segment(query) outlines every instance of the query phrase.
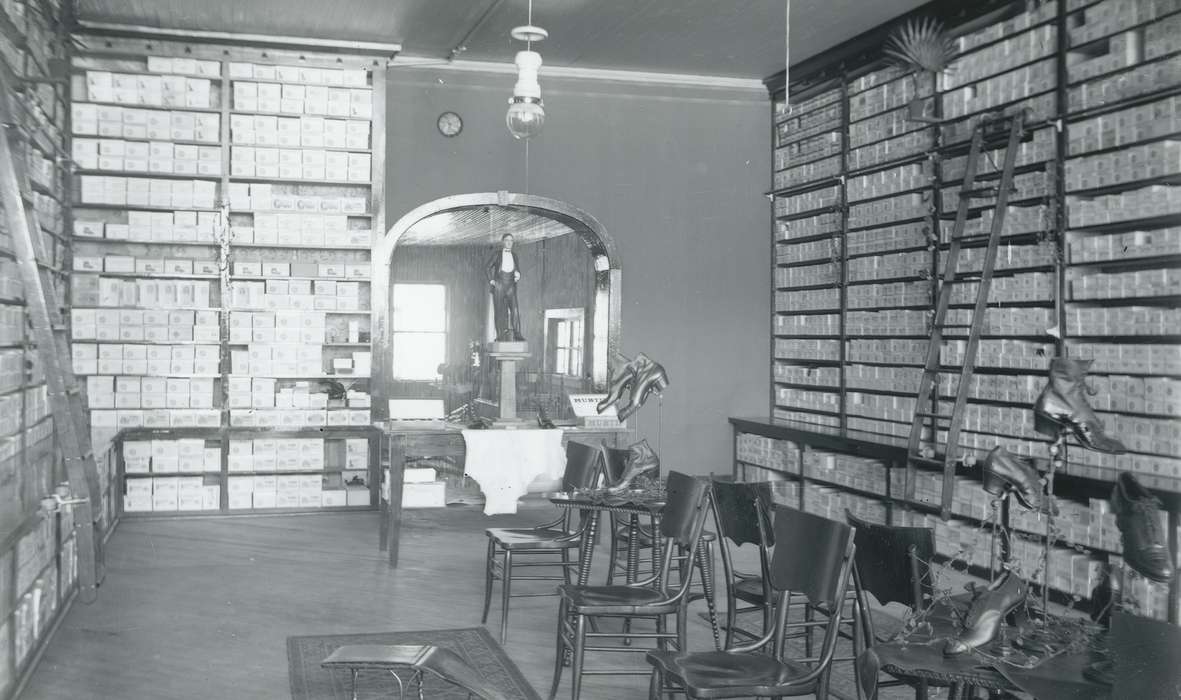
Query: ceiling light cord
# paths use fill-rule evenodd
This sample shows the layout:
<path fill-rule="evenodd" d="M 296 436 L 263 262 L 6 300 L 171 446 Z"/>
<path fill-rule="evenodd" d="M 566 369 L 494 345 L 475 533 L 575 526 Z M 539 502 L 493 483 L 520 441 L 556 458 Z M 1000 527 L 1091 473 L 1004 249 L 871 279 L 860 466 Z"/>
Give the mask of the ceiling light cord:
<path fill-rule="evenodd" d="M 532 5 L 532 0 L 528 0 L 527 19 L 527 23 L 529 26 L 533 26 Z M 531 38 L 526 41 L 527 46 L 527 50 L 531 50 L 531 46 L 532 42 Z"/>
<path fill-rule="evenodd" d="M 785 85 L 784 98 L 785 104 L 789 109 L 791 105 L 790 98 L 790 18 L 791 0 L 785 0 L 786 4 L 785 11 L 785 64 L 784 77 Z"/>

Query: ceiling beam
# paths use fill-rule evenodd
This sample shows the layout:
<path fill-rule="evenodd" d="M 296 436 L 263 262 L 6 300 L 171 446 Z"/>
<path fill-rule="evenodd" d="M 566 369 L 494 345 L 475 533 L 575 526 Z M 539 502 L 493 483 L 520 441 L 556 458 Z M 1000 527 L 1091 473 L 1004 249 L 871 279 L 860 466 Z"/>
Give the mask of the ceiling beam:
<path fill-rule="evenodd" d="M 581 79 L 650 84 L 658 84 L 751 91 L 765 95 L 767 90 L 762 80 L 754 79 L 624 70 L 559 66 L 547 66 L 542 69 L 541 78 Z M 389 67 L 403 69 L 428 68 L 446 71 L 492 73 L 516 75 L 517 67 L 511 63 L 457 60 L 453 61 L 400 55 Z"/>
<path fill-rule="evenodd" d="M 467 50 L 467 43 L 471 38 L 487 21 L 490 16 L 503 4 L 504 0 L 493 0 L 487 8 L 476 21 L 463 35 L 457 43 L 450 51 L 447 57 L 447 61 L 452 61 L 461 53 Z"/>
<path fill-rule="evenodd" d="M 290 36 L 163 28 L 102 22 L 80 19 L 77 24 L 80 29 L 98 34 L 141 38 L 147 36 L 173 40 L 211 42 L 233 45 L 261 46 L 290 49 L 311 49 L 329 52 L 339 52 L 360 55 L 372 55 L 391 58 L 401 52 L 403 46 L 399 43 L 370 42 Z"/>

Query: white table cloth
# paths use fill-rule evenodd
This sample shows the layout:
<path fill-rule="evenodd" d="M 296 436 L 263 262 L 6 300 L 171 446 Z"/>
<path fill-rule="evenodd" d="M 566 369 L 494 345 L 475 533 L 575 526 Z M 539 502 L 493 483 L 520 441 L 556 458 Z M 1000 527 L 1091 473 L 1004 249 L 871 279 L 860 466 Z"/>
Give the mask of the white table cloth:
<path fill-rule="evenodd" d="M 486 515 L 517 512 L 517 502 L 534 480 L 541 476 L 556 480 L 563 475 L 566 466 L 565 453 L 562 443 L 563 433 L 562 429 L 486 429 L 482 430 L 463 430 L 462 434 L 466 444 L 465 467 L 466 474 L 478 482 L 486 498 L 484 511 Z"/>

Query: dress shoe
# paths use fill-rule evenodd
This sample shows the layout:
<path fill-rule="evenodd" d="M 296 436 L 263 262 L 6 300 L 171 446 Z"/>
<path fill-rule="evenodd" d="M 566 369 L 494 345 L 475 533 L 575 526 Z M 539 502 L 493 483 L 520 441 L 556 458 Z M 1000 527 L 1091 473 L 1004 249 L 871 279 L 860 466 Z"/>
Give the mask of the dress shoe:
<path fill-rule="evenodd" d="M 630 387 L 634 387 L 637 375 L 641 370 L 647 367 L 650 361 L 645 354 L 641 353 L 634 358 L 630 360 L 621 354 L 616 354 L 617 360 L 622 360 L 615 368 L 611 383 L 607 394 L 596 406 L 597 413 L 601 414 L 611 406 L 617 404 L 626 390 Z"/>
<path fill-rule="evenodd" d="M 1049 382 L 1034 404 L 1035 427 L 1038 432 L 1056 437 L 1063 428 L 1069 429 L 1083 446 L 1096 451 L 1114 454 L 1123 454 L 1127 450 L 1120 441 L 1105 434 L 1103 426 L 1086 400 L 1085 375 L 1093 361 L 1067 358 L 1055 358 L 1051 360 Z"/>
<path fill-rule="evenodd" d="M 649 365 L 637 373 L 637 377 L 631 388 L 627 404 L 621 407 L 619 411 L 619 420 L 623 421 L 636 412 L 647 400 L 652 393 L 661 393 L 669 384 L 667 373 L 659 363 L 649 361 Z"/>
<path fill-rule="evenodd" d="M 963 630 L 957 638 L 947 640 L 944 650 L 944 656 L 960 655 L 984 645 L 994 639 L 1008 614 L 1026 600 L 1027 586 L 1019 576 L 1010 571 L 995 581 L 977 597 L 972 602 L 966 617 Z"/>
<path fill-rule="evenodd" d="M 983 486 L 987 492 L 999 496 L 1008 488 L 1012 488 L 1020 502 L 1028 509 L 1041 510 L 1043 503 L 1043 486 L 1032 460 L 1009 452 L 1001 446 L 996 446 L 989 452 L 983 466 Z"/>
<path fill-rule="evenodd" d="M 1162 527 L 1158 500 L 1140 484 L 1131 472 L 1122 472 L 1118 477 L 1110 500 L 1121 535 L 1124 560 L 1133 569 L 1147 578 L 1157 582 L 1166 583 L 1172 579 L 1174 567 L 1168 548 L 1166 535 Z"/>

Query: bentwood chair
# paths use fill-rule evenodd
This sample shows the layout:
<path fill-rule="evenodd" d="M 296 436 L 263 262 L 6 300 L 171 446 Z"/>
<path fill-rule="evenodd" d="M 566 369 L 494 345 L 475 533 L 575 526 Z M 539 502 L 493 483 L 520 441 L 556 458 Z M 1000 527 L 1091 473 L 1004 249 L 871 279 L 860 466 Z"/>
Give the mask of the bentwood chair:
<path fill-rule="evenodd" d="M 934 532 L 931 528 L 889 526 L 865 522 L 846 511 L 846 519 L 856 530 L 856 553 L 852 575 L 856 598 L 854 610 L 855 628 L 855 648 L 858 652 L 879 642 L 889 640 L 900 627 L 895 619 L 877 611 L 870 603 L 869 593 L 883 606 L 895 601 L 918 613 L 924 609 L 932 594 L 932 585 L 925 572 L 935 553 Z M 916 699 L 926 699 L 928 682 L 918 679 L 899 679 L 877 683 L 878 688 L 903 685 L 913 685 Z"/>
<path fill-rule="evenodd" d="M 556 520 L 530 528 L 489 528 L 485 531 L 488 538 L 485 589 L 482 623 L 487 623 L 494 581 L 501 580 L 501 615 L 500 640 L 503 644 L 507 638 L 510 598 L 550 596 L 555 592 L 512 594 L 512 581 L 560 581 L 571 583 L 570 571 L 578 566 L 579 557 L 570 558 L 571 552 L 578 549 L 586 522 L 582 521 L 576 530 L 572 525 L 572 511 L 567 510 Z M 562 489 L 568 491 L 593 487 L 601 473 L 599 448 L 570 440 L 566 446 L 566 466 L 562 480 Z M 536 567 L 560 567 L 561 575 L 548 574 L 528 575 L 514 574 L 514 568 L 532 568 Z M 528 557 L 527 561 L 515 562 L 516 555 Z"/>
<path fill-rule="evenodd" d="M 772 506 L 769 482 L 736 482 L 727 477 L 715 477 L 712 482 L 714 516 L 722 539 L 721 552 L 727 602 L 725 628 L 725 648 L 732 647 L 735 634 L 758 638 L 737 625 L 737 615 L 750 612 L 761 612 L 764 630 L 772 626 L 773 598 L 768 577 L 768 549 L 774 545 L 773 541 L 764 543 L 763 536 L 773 537 L 773 532 L 768 522 L 760 523 L 760 519 L 765 519 Z M 759 573 L 740 572 L 735 568 L 731 542 L 736 548 L 748 543 L 755 545 L 759 559 Z M 739 608 L 739 600 L 747 605 Z"/>
<path fill-rule="evenodd" d="M 827 697 L 829 675 L 855 549 L 852 528 L 848 525 L 784 506 L 774 508 L 773 540 L 775 548 L 770 556 L 768 576 L 776 601 L 774 622 L 757 641 L 722 651 L 687 654 L 662 650 L 648 652 L 647 659 L 653 667 L 649 698 L 655 700 L 664 692 L 681 692 L 692 698 L 776 697 L 814 694 L 819 698 Z M 824 627 L 824 637 L 817 657 L 798 659 L 787 659 L 787 631 L 806 625 Z M 825 605 L 833 614 L 815 622 L 788 623 L 791 598 L 795 593 L 802 594 L 812 605 Z"/>
<path fill-rule="evenodd" d="M 556 697 L 567 652 L 571 654 L 572 677 L 571 698 L 579 699 L 583 675 L 644 675 L 646 671 L 630 672 L 616 668 L 584 669 L 584 659 L 586 651 L 622 652 L 647 650 L 623 645 L 603 646 L 588 646 L 586 641 L 610 638 L 653 640 L 661 650 L 671 643 L 683 652 L 686 648 L 688 593 L 693 577 L 694 566 L 691 558 L 680 559 L 678 583 L 671 584 L 673 562 L 677 560 L 677 547 L 688 552 L 696 551 L 709 507 L 709 482 L 671 471 L 667 479 L 667 495 L 658 530 L 661 541 L 661 563 L 656 575 L 629 585 L 580 586 L 576 585 L 560 585 L 555 664 L 550 699 Z M 625 628 L 619 632 L 587 631 L 590 618 L 621 618 L 626 621 L 636 618 L 654 619 L 656 632 L 639 632 Z M 671 615 L 674 619 L 675 630 L 668 631 L 667 620 Z"/>

